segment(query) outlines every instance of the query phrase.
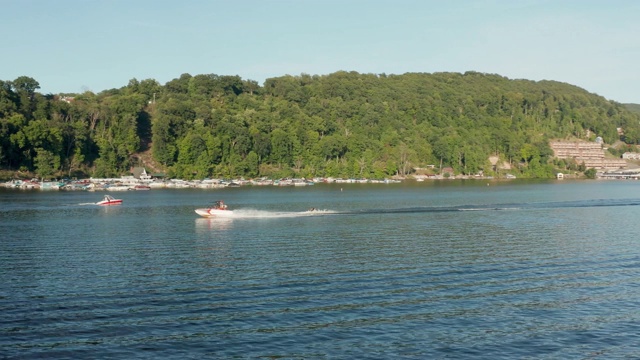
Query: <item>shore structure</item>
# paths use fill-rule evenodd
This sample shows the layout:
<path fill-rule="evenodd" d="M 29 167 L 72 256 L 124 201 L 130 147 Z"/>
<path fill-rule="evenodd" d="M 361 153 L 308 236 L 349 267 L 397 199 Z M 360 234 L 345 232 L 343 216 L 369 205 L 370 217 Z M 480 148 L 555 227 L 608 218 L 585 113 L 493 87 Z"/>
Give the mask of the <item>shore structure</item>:
<path fill-rule="evenodd" d="M 640 180 L 640 169 L 624 169 L 620 170 L 608 171 L 597 173 L 597 177 L 601 179 L 616 180 Z"/>
<path fill-rule="evenodd" d="M 615 170 L 627 168 L 627 163 L 625 159 L 609 159 L 605 158 L 605 150 L 603 147 L 602 143 L 597 142 L 575 141 L 556 141 L 550 143 L 550 147 L 554 152 L 554 156 L 561 159 L 573 159 L 579 164 L 584 164 L 586 168 L 593 168 L 597 170 Z"/>

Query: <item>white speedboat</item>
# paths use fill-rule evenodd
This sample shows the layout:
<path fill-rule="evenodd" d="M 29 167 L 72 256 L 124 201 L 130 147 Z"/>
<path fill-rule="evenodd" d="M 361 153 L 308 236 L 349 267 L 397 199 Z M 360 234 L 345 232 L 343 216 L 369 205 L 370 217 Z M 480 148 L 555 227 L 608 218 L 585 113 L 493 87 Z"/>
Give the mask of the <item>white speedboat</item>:
<path fill-rule="evenodd" d="M 233 216 L 233 211 L 228 209 L 226 204 L 222 201 L 216 201 L 211 207 L 207 208 L 201 208 L 194 210 L 198 215 L 209 218 L 214 217 L 229 217 Z"/>
<path fill-rule="evenodd" d="M 103 200 L 96 203 L 96 205 L 117 205 L 122 204 L 122 199 L 116 199 L 114 198 L 110 195 L 105 195 Z"/>

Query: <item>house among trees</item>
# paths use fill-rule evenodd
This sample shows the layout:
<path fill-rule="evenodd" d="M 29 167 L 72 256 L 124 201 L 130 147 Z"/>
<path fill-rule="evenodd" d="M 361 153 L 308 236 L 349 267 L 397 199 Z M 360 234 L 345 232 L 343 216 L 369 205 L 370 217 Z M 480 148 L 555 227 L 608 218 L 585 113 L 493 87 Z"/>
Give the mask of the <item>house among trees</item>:
<path fill-rule="evenodd" d="M 491 163 L 493 171 L 506 170 L 511 170 L 511 165 L 509 162 L 505 161 L 500 161 L 500 157 L 493 155 L 489 157 L 489 162 Z"/>
<path fill-rule="evenodd" d="M 146 169 L 143 167 L 135 167 L 132 169 L 132 173 L 135 178 L 143 181 L 147 181 L 151 180 L 151 176 L 147 174 Z"/>
<path fill-rule="evenodd" d="M 451 167 L 443 167 L 441 171 L 441 175 L 445 177 L 450 177 L 454 176 L 454 169 Z"/>

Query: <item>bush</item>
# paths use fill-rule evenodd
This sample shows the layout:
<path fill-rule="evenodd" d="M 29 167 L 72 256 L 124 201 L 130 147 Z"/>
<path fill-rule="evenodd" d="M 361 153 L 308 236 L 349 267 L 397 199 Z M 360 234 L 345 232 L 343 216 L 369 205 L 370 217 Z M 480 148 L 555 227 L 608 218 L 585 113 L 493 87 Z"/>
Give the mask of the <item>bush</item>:
<path fill-rule="evenodd" d="M 589 179 L 595 179 L 596 177 L 597 172 L 596 169 L 592 168 L 588 168 L 584 173 L 585 177 Z"/>

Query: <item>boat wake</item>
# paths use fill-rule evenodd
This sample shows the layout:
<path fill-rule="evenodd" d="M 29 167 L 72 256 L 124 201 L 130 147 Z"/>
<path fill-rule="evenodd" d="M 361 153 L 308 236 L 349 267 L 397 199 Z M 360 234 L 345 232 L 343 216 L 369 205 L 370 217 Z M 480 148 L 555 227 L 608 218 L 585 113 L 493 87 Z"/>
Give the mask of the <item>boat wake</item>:
<path fill-rule="evenodd" d="M 640 199 L 601 199 L 597 200 L 587 200 L 552 202 L 496 204 L 479 205 L 439 206 L 396 208 L 366 209 L 342 211 L 328 210 L 321 210 L 317 209 L 299 212 L 283 212 L 248 209 L 233 210 L 233 214 L 226 217 L 232 219 L 271 219 L 284 218 L 307 217 L 330 215 L 335 215 L 350 216 L 371 214 L 434 213 L 457 212 L 508 211 L 521 211 L 545 209 L 552 209 L 590 207 L 638 206 L 640 205 Z"/>
<path fill-rule="evenodd" d="M 286 218 L 305 217 L 327 215 L 334 214 L 338 213 L 330 210 L 318 210 L 298 212 L 283 212 L 271 211 L 248 209 L 242 209 L 238 210 L 233 210 L 233 214 L 227 218 L 236 219 L 259 219 L 282 218 Z"/>
<path fill-rule="evenodd" d="M 579 208 L 602 207 L 640 206 L 640 199 L 597 199 L 595 200 L 561 201 L 557 202 L 523 203 L 476 205 L 444 206 L 440 207 L 419 207 L 386 209 L 368 209 L 356 211 L 340 212 L 340 214 L 348 214 L 352 215 L 361 214 L 386 214 L 409 213 L 431 213 L 454 212 L 485 211 L 520 211 L 546 209 Z"/>

